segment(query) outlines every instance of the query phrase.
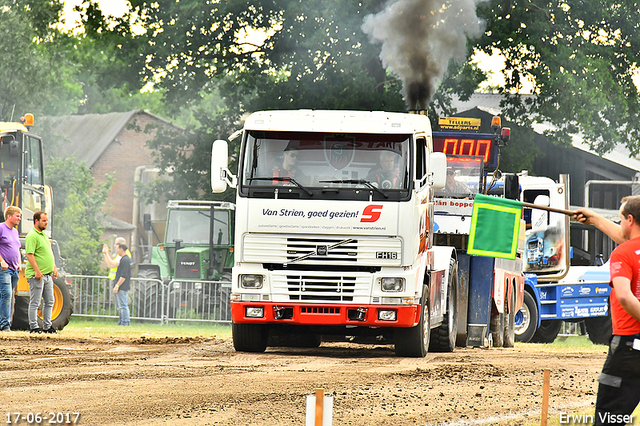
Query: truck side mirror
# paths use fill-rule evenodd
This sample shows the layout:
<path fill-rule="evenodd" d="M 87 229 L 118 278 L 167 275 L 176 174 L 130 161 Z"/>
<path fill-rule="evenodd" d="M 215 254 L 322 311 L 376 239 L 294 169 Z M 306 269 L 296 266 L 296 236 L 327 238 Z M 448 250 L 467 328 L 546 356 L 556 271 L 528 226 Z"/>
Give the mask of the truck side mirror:
<path fill-rule="evenodd" d="M 216 140 L 213 144 L 212 148 L 211 169 L 211 185 L 213 193 L 221 193 L 226 191 L 228 185 L 234 188 L 236 187 L 236 177 L 228 169 L 228 143 L 224 140 Z"/>
<path fill-rule="evenodd" d="M 429 173 L 431 184 L 434 189 L 441 189 L 445 187 L 446 183 L 446 174 L 447 162 L 445 153 L 435 152 L 437 153 L 431 153 L 430 158 L 430 165 Z"/>
<path fill-rule="evenodd" d="M 519 179 L 517 175 L 513 174 L 504 174 L 504 197 L 508 199 L 517 200 L 521 197 L 520 196 Z"/>

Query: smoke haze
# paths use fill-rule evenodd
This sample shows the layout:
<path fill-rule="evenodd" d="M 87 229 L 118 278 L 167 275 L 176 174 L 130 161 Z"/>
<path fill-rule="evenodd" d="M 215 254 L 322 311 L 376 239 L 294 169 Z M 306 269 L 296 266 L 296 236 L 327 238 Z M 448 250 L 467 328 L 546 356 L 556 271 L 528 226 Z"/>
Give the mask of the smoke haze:
<path fill-rule="evenodd" d="M 382 43 L 380 57 L 384 66 L 399 77 L 403 83 L 405 101 L 410 110 L 427 109 L 429 102 L 445 72 L 451 59 L 461 62 L 466 58 L 466 37 L 479 37 L 484 29 L 484 23 L 476 16 L 476 5 L 479 0 L 398 0 L 392 2 L 381 13 L 366 16 L 362 28 L 373 42 Z"/>

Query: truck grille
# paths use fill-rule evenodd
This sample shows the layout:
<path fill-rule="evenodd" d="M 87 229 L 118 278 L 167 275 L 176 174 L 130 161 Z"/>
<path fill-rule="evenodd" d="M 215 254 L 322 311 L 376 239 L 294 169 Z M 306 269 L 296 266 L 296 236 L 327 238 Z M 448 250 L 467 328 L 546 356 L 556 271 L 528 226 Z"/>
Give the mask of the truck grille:
<path fill-rule="evenodd" d="M 326 236 L 291 236 L 272 234 L 246 234 L 243 240 L 242 262 L 248 262 L 278 264 L 285 264 L 303 256 L 308 256 L 303 259 L 293 262 L 297 265 L 304 265 L 367 266 L 383 267 L 388 266 L 402 266 L 401 255 L 402 244 L 400 238 L 390 237 L 375 237 L 369 238 L 355 237 L 350 241 L 333 248 L 330 247 L 351 238 L 347 236 L 326 238 Z"/>
<path fill-rule="evenodd" d="M 370 274 L 360 274 L 354 273 L 344 274 L 333 272 L 326 272 L 321 275 L 313 272 L 288 273 L 283 272 L 272 274 L 272 283 L 275 302 L 300 301 L 368 303 L 371 278 Z"/>

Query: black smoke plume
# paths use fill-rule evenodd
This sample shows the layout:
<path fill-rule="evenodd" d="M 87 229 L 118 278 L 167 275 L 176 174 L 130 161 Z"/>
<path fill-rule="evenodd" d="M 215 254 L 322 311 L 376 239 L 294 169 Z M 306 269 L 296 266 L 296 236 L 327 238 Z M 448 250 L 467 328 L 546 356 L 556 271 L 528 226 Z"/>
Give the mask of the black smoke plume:
<path fill-rule="evenodd" d="M 372 41 L 382 43 L 380 56 L 384 66 L 399 77 L 403 83 L 405 100 L 410 110 L 426 109 L 452 58 L 460 63 L 466 59 L 466 45 L 467 37 L 477 37 L 481 35 L 485 24 L 476 16 L 476 0 L 397 0 L 389 3 L 386 9 L 377 14 L 365 16 L 362 28 Z"/>

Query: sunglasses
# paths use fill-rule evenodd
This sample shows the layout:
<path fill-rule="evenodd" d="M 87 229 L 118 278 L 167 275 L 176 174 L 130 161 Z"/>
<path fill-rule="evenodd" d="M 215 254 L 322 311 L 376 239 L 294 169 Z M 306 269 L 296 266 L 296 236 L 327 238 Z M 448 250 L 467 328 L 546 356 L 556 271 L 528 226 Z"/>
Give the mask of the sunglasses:
<path fill-rule="evenodd" d="M 455 174 L 455 172 L 450 170 L 448 172 L 447 170 L 447 175 L 448 175 L 450 176 Z"/>

